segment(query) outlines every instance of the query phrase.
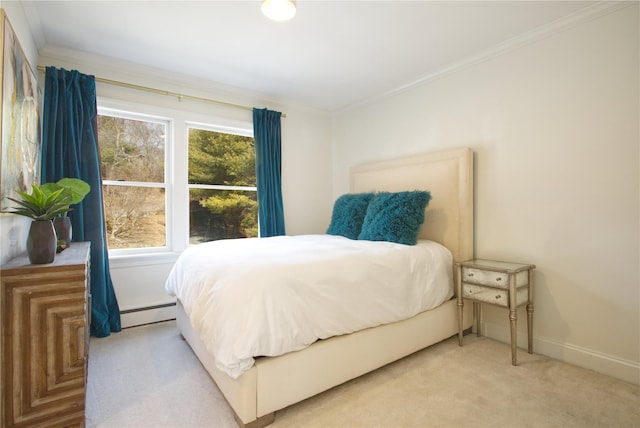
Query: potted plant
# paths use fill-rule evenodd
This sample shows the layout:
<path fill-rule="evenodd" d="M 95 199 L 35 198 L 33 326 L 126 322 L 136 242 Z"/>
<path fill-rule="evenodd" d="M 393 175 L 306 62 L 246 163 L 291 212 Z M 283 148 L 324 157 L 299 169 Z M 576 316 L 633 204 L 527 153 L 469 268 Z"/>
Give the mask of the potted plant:
<path fill-rule="evenodd" d="M 56 217 L 66 215 L 70 209 L 70 205 L 81 201 L 90 189 L 89 185 L 80 179 L 61 179 L 63 185 L 56 183 L 47 183 L 39 185 L 33 185 L 31 194 L 18 190 L 21 199 L 8 198 L 20 206 L 10 212 L 28 217 L 34 221 L 32 221 L 27 240 L 27 250 L 31 264 L 38 264 L 50 263 L 54 260 L 57 247 L 57 236 L 52 221 Z M 84 189 L 75 195 L 73 189 Z"/>

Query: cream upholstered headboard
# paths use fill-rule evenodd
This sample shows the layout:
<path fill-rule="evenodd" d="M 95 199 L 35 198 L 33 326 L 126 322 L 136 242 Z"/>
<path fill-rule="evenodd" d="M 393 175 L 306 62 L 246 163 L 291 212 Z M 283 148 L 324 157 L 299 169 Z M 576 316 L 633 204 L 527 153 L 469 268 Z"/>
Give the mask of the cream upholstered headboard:
<path fill-rule="evenodd" d="M 455 261 L 462 261 L 472 259 L 474 254 L 473 169 L 473 151 L 468 148 L 463 148 L 422 154 L 390 160 L 367 163 L 351 168 L 351 179 L 350 188 L 352 193 L 375 191 L 396 191 L 429 190 L 432 198 L 426 209 L 425 221 L 418 236 L 422 239 L 429 239 L 445 245 L 452 253 Z"/>

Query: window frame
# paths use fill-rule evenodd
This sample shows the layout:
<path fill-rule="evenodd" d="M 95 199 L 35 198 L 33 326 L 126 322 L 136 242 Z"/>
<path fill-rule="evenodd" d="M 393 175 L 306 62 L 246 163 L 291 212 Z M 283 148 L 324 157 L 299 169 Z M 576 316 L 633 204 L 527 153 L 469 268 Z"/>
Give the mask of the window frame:
<path fill-rule="evenodd" d="M 160 264 L 175 260 L 182 251 L 195 244 L 190 244 L 189 214 L 188 151 L 189 127 L 246 136 L 254 138 L 252 121 L 232 119 L 185 109 L 177 109 L 117 99 L 97 97 L 98 115 L 107 110 L 134 114 L 134 118 L 158 118 L 169 121 L 170 127 L 167 132 L 165 151 L 165 224 L 166 241 L 164 247 L 145 247 L 109 250 L 109 259 L 114 267 L 121 267 Z M 230 185 L 222 190 L 231 190 Z"/>

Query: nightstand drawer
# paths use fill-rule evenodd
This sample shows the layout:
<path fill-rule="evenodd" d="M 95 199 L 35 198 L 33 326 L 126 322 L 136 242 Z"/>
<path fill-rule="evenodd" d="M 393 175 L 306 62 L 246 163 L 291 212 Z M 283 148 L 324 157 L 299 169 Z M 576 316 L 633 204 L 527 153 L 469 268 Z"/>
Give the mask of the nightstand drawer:
<path fill-rule="evenodd" d="M 499 289 L 478 285 L 463 283 L 462 290 L 463 298 L 471 299 L 476 301 L 483 302 L 505 307 L 509 306 L 509 289 Z M 528 302 L 528 287 L 521 287 L 516 290 L 516 306 L 519 306 Z"/>
<path fill-rule="evenodd" d="M 463 297 L 475 300 L 507 307 L 508 305 L 508 290 L 503 290 L 464 283 L 463 286 Z"/>
<path fill-rule="evenodd" d="M 505 288 L 505 289 L 509 287 L 508 274 L 506 273 L 496 272 L 464 267 L 462 269 L 462 281 L 466 283 L 485 285 L 494 287 Z"/>

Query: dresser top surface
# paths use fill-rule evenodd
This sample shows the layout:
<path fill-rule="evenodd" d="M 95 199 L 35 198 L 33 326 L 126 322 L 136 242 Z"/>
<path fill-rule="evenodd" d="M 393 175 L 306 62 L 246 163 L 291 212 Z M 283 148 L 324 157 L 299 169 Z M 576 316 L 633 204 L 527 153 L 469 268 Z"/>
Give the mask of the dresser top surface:
<path fill-rule="evenodd" d="M 48 268 L 61 266 L 80 265 L 84 264 L 87 259 L 90 246 L 90 242 L 72 242 L 69 247 L 56 255 L 54 260 L 52 263 L 44 264 L 31 264 L 26 253 L 20 255 L 11 260 L 0 268 L 4 271 L 13 270 L 43 268 Z"/>

